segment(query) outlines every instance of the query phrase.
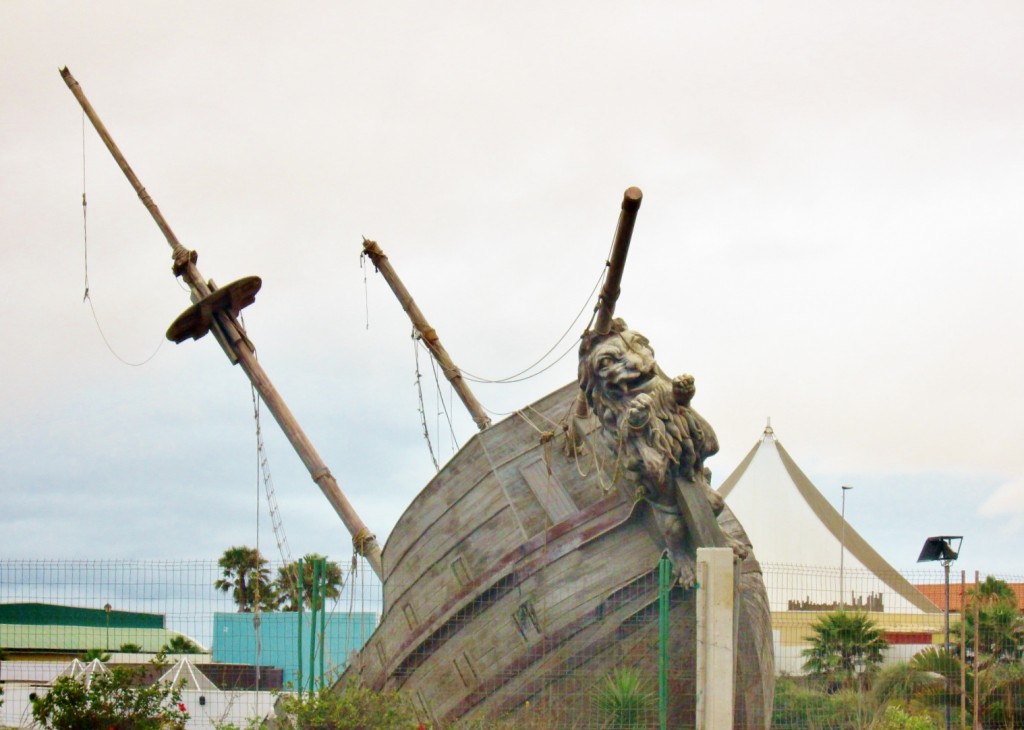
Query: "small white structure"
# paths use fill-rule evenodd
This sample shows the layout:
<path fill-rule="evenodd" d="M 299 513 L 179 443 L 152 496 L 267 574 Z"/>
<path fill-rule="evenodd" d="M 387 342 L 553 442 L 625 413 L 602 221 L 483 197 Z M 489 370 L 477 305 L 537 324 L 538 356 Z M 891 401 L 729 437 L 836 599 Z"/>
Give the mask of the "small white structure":
<path fill-rule="evenodd" d="M 186 657 L 182 657 L 158 679 L 179 689 L 181 699 L 190 717 L 185 726 L 191 730 L 211 730 L 229 723 L 244 728 L 250 719 L 265 719 L 273 709 L 274 694 L 264 691 L 222 691 Z"/>
<path fill-rule="evenodd" d="M 213 691 L 218 691 L 217 686 L 186 657 L 182 657 L 166 672 L 159 678 L 159 682 L 169 684 L 182 690 Z"/>
<path fill-rule="evenodd" d="M 226 724 L 246 727 L 250 719 L 264 719 L 272 713 L 277 694 L 266 691 L 221 690 L 186 657 L 181 657 L 157 681 L 178 687 L 181 701 L 189 715 L 186 727 L 190 730 L 213 730 Z M 98 673 L 109 673 L 109 669 L 97 659 L 87 664 L 75 659 L 62 667 L 54 676 L 51 663 L 35 663 L 44 666 L 50 664 L 49 680 L 5 682 L 3 704 L 0 708 L 0 727 L 34 727 L 31 702 L 31 695 L 45 696 L 58 678 L 69 677 L 89 684 Z M 9 673 L 11 662 L 4 662 L 4 668 Z M 34 664 L 29 661 L 16 664 Z"/>
<path fill-rule="evenodd" d="M 61 678 L 68 677 L 81 680 L 88 689 L 93 677 L 98 674 L 109 674 L 110 671 L 103 662 L 96 658 L 86 664 L 75 658 L 61 671 L 52 679 L 51 684 Z"/>

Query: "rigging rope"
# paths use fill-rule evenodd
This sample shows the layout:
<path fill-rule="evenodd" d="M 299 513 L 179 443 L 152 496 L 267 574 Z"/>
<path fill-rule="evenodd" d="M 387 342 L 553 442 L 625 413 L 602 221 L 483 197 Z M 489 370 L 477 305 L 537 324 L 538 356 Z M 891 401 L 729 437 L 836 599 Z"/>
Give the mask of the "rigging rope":
<path fill-rule="evenodd" d="M 368 331 L 370 327 L 369 318 L 368 287 L 367 270 L 365 264 L 366 253 L 364 252 L 360 254 L 360 267 L 363 271 L 364 295 L 364 307 L 366 322 L 366 328 Z"/>
<path fill-rule="evenodd" d="M 257 574 L 254 581 L 254 591 L 255 597 L 252 620 L 255 634 L 255 643 L 256 689 L 260 690 L 261 678 L 262 637 L 261 628 L 261 620 L 260 571 L 261 567 L 259 563 L 261 555 L 260 548 L 260 448 L 261 441 L 258 406 L 255 390 L 251 385 L 256 417 L 257 454 L 256 454 L 257 468 L 255 472 L 256 482 L 256 506 L 255 513 L 256 535 L 255 539 L 256 551 L 256 568 Z"/>
<path fill-rule="evenodd" d="M 436 471 L 440 471 L 440 467 L 437 459 L 430 439 L 428 426 L 426 419 L 421 380 L 421 375 L 418 356 L 419 352 L 418 342 L 419 338 L 419 333 L 413 328 L 412 338 L 414 350 L 415 370 L 415 384 L 417 389 L 418 399 L 418 408 L 424 437 L 427 443 L 430 456 Z"/>
<path fill-rule="evenodd" d="M 293 560 L 277 501 L 272 479 L 266 447 L 262 437 L 261 418 L 261 411 L 255 386 L 251 386 L 251 390 L 256 431 L 258 479 L 262 481 L 263 490 L 266 496 L 272 527 L 280 556 L 284 564 L 290 564 Z M 295 587 L 290 572 L 286 577 L 291 584 L 290 588 L 294 591 Z"/>
<path fill-rule="evenodd" d="M 453 452 L 458 450 L 458 444 L 453 425 L 449 408 L 445 403 L 443 394 L 441 389 L 436 360 L 431 356 L 431 362 L 437 397 L 446 419 L 452 440 L 453 448 Z M 451 402 L 452 393 L 450 391 L 449 402 Z M 439 424 L 434 430 L 439 431 Z M 438 417 L 440 416 L 440 412 L 438 412 Z M 453 390 L 453 385 L 450 389 Z"/>
<path fill-rule="evenodd" d="M 139 362 L 132 362 L 124 358 L 115 350 L 106 336 L 95 309 L 90 292 L 88 264 L 88 235 L 87 212 L 86 163 L 86 144 L 85 125 L 86 117 L 83 110 L 82 121 L 82 203 L 83 225 L 84 273 L 84 286 L 83 303 L 88 302 L 91 314 L 101 338 L 110 353 L 123 364 L 132 367 L 140 367 L 151 361 L 158 353 L 166 340 L 166 338 L 161 338 L 155 350 L 146 358 Z"/>
<path fill-rule="evenodd" d="M 86 169 L 86 116 L 83 109 L 82 120 L 82 191 L 83 234 L 84 254 L 84 287 L 83 302 L 87 300 L 89 296 L 88 255 L 87 230 Z"/>
<path fill-rule="evenodd" d="M 468 380 L 482 384 L 499 383 L 510 383 L 521 382 L 541 374 L 563 359 L 568 352 L 575 348 L 575 343 L 564 353 L 553 362 L 541 370 L 524 377 L 520 377 L 537 366 L 554 351 L 573 330 L 585 312 L 588 306 L 601 285 L 607 273 L 608 265 L 607 260 L 594 286 L 577 315 L 565 330 L 548 350 L 532 364 L 518 372 L 500 379 L 489 379 L 461 370 L 464 377 Z M 594 314 L 590 316 L 592 323 Z"/>

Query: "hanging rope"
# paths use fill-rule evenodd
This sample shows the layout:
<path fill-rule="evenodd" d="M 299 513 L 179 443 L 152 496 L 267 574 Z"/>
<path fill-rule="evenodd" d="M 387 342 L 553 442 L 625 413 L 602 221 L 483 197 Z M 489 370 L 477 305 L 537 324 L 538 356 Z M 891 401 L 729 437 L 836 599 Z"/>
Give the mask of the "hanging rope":
<path fill-rule="evenodd" d="M 462 374 L 467 380 L 483 384 L 498 383 L 512 383 L 521 382 L 537 376 L 546 371 L 562 360 L 570 352 L 576 348 L 575 340 L 566 351 L 559 355 L 557 359 L 539 371 L 526 375 L 548 357 L 574 330 L 590 304 L 601 285 L 607 273 L 607 261 L 595 284 L 575 318 L 547 351 L 532 364 L 517 373 L 498 379 L 490 379 L 470 373 L 463 369 Z M 594 315 L 592 312 L 591 323 Z"/>
<path fill-rule="evenodd" d="M 260 489 L 261 473 L 260 462 L 262 441 L 260 431 L 258 404 L 254 388 L 252 388 L 256 420 L 256 436 L 257 440 L 256 465 L 255 515 L 256 535 L 255 541 L 257 561 L 254 592 L 255 596 L 252 621 L 254 629 L 256 645 L 255 657 L 256 675 L 256 689 L 260 690 L 261 680 L 262 639 L 261 630 L 261 620 L 260 569 L 259 560 L 261 555 L 260 548 L 260 514 L 261 508 Z"/>
<path fill-rule="evenodd" d="M 140 362 L 133 362 L 126 359 L 117 353 L 106 336 L 95 309 L 90 293 L 88 265 L 88 235 L 87 212 L 86 165 L 86 147 L 85 126 L 86 118 L 83 111 L 82 120 L 82 188 L 83 241 L 84 259 L 84 286 L 83 303 L 88 302 L 94 322 L 102 340 L 110 353 L 123 364 L 133 367 L 140 367 L 151 361 L 157 355 L 166 339 L 162 337 L 153 353 Z"/>
<path fill-rule="evenodd" d="M 83 226 L 84 264 L 84 286 L 83 303 L 89 298 L 88 252 L 87 223 L 86 175 L 86 117 L 83 110 L 82 119 L 82 202 Z"/>
<path fill-rule="evenodd" d="M 419 336 L 414 328 L 412 336 L 414 350 L 415 370 L 415 384 L 417 389 L 418 399 L 418 408 L 424 437 L 427 443 L 430 456 L 436 471 L 440 471 L 440 467 L 433 448 L 426 419 L 421 380 L 422 380 L 419 363 L 419 351 L 418 342 Z"/>
<path fill-rule="evenodd" d="M 368 289 L 368 283 L 367 270 L 365 265 L 366 253 L 365 251 L 360 254 L 360 267 L 363 272 L 364 294 L 364 307 L 366 322 L 366 328 L 368 331 L 370 327 L 369 320 Z"/>
<path fill-rule="evenodd" d="M 431 363 L 437 397 L 440 405 L 439 416 L 441 411 L 443 411 L 449 430 L 452 442 L 454 447 L 453 451 L 458 449 L 458 445 L 449 408 L 445 403 L 443 394 L 441 390 L 440 381 L 436 359 L 431 356 Z M 449 399 L 452 396 L 453 386 L 449 383 L 451 389 Z M 438 433 L 440 430 L 439 425 L 435 429 Z"/>

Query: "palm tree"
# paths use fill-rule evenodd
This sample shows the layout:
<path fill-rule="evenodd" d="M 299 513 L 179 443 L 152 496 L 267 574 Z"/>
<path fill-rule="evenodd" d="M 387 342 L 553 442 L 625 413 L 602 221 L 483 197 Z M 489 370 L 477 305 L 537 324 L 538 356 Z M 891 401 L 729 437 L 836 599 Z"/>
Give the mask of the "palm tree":
<path fill-rule="evenodd" d="M 805 638 L 811 645 L 801 653 L 805 657 L 804 670 L 822 678 L 831 686 L 848 686 L 853 679 L 881 664 L 884 650 L 887 646 L 884 633 L 865 612 L 841 611 L 821 615 L 811 627 L 813 635 Z"/>
<path fill-rule="evenodd" d="M 978 640 L 978 648 L 982 657 L 989 657 L 999 662 L 1018 662 L 1024 659 L 1024 620 L 1018 608 L 1018 599 L 1010 585 L 989 575 L 985 581 L 969 592 L 964 624 L 955 626 L 952 632 L 957 636 L 964 632 L 965 645 L 969 656 L 973 654 L 976 632 Z M 977 622 L 974 616 L 976 607 L 978 615 Z"/>
<path fill-rule="evenodd" d="M 278 569 L 278 576 L 274 586 L 283 599 L 281 611 L 298 611 L 297 588 L 301 584 L 303 606 L 309 608 L 313 602 L 313 561 L 327 559 L 318 553 L 308 553 L 303 558 L 303 570 L 299 581 L 298 561 L 294 561 Z M 323 590 L 323 597 L 329 599 L 338 599 L 343 585 L 343 578 L 340 566 L 335 562 L 327 560 L 325 574 L 321 575 Z M 323 601 L 317 601 L 317 610 L 323 610 Z"/>
<path fill-rule="evenodd" d="M 183 654 L 188 653 L 193 654 L 202 652 L 202 649 L 197 644 L 187 637 L 182 635 L 175 635 L 158 650 L 162 654 Z"/>
<path fill-rule="evenodd" d="M 80 661 L 87 663 L 97 659 L 101 662 L 105 663 L 110 661 L 111 655 L 102 649 L 90 649 L 80 656 Z"/>
<path fill-rule="evenodd" d="M 974 696 L 977 689 L 979 717 L 986 727 L 1003 728 L 1024 727 L 1024 620 L 1018 610 L 1018 599 L 1009 584 L 990 576 L 969 592 L 964 622 L 953 627 L 952 634 L 964 637 L 966 656 L 960 657 L 959 642 L 955 642 L 950 653 L 935 647 L 918 653 L 910 662 L 910 667 L 923 676 L 938 677 L 942 680 L 916 693 L 916 698 L 935 706 L 958 705 L 961 665 L 966 679 L 966 704 L 969 716 L 974 714 Z M 979 649 L 975 657 L 975 635 Z"/>
<path fill-rule="evenodd" d="M 1021 699 L 1024 695 L 1024 670 L 1019 663 L 995 661 L 992 657 L 987 657 L 980 662 L 976 673 L 972 663 L 968 661 L 964 669 L 966 684 L 966 705 L 968 717 L 973 715 L 975 687 L 977 685 L 979 717 L 985 727 L 1000 728 L 1019 728 L 1024 726 L 1024 706 Z M 923 676 L 939 678 L 917 693 L 917 700 L 936 706 L 957 706 L 960 700 L 959 689 L 961 662 L 959 657 L 942 649 L 932 647 L 919 653 L 912 658 L 910 666 Z"/>
<path fill-rule="evenodd" d="M 267 562 L 257 549 L 243 546 L 233 546 L 225 551 L 218 563 L 223 570 L 222 577 L 215 582 L 214 587 L 226 593 L 231 591 L 239 612 L 251 612 L 258 608 L 262 610 L 274 610 L 277 604 L 277 596 L 270 578 L 270 572 Z"/>

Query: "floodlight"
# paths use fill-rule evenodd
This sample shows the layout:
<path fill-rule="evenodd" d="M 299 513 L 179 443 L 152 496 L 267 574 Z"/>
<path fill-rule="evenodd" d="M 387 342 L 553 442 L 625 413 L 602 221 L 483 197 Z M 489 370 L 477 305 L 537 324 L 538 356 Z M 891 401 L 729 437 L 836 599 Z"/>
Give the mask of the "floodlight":
<path fill-rule="evenodd" d="M 919 556 L 917 562 L 942 561 L 952 561 L 957 559 L 962 541 L 962 536 L 937 536 L 927 538 Z M 955 550 L 953 544 L 954 540 L 956 544 Z"/>
<path fill-rule="evenodd" d="M 950 565 L 958 556 L 962 542 L 962 536 L 934 536 L 927 539 L 916 562 L 925 562 L 940 561 L 943 567 L 945 575 L 944 588 L 944 623 L 945 643 L 944 648 L 948 655 L 950 651 L 950 629 L 949 625 L 950 605 L 949 585 Z M 945 722 L 946 730 L 951 730 L 951 707 L 947 704 L 945 710 Z M 946 676 L 946 692 L 952 692 L 951 678 Z M 955 541 L 955 550 L 952 546 Z"/>

